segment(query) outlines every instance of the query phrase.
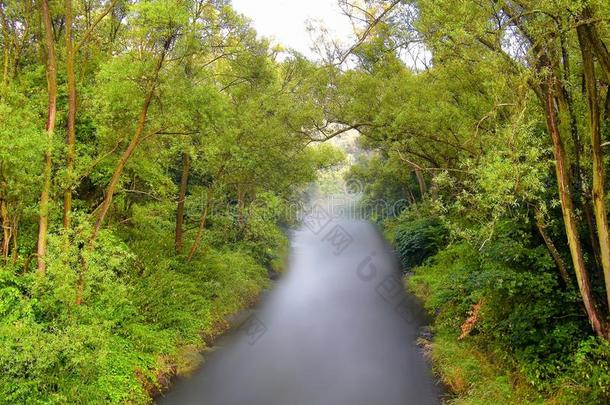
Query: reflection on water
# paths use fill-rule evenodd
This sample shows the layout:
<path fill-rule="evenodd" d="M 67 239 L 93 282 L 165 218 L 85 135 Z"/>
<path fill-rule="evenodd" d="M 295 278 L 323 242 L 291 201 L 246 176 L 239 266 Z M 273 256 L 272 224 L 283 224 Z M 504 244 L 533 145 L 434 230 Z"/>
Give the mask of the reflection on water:
<path fill-rule="evenodd" d="M 227 405 L 242 404 L 265 405 L 316 405 L 439 404 L 438 393 L 427 365 L 415 344 L 420 326 L 426 322 L 424 314 L 413 297 L 405 295 L 395 258 L 374 227 L 365 221 L 327 220 L 322 216 L 305 223 L 302 229 L 292 234 L 292 251 L 288 272 L 262 304 L 261 309 L 250 317 L 240 328 L 220 342 L 220 347 L 206 357 L 206 364 L 191 378 L 179 381 L 165 397 L 157 400 L 158 404 L 185 404 Z"/>

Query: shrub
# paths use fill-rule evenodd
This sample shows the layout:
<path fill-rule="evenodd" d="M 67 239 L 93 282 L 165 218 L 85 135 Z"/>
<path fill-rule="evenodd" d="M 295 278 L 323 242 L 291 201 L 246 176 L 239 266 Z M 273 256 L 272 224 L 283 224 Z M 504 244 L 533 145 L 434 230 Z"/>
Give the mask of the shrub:
<path fill-rule="evenodd" d="M 591 336 L 587 339 L 581 341 L 577 350 L 574 355 L 572 363 L 564 385 L 567 399 L 566 404 L 570 401 L 591 404 L 606 403 L 610 403 L 610 344 L 600 338 Z M 579 384 L 573 384 L 575 380 Z"/>
<path fill-rule="evenodd" d="M 49 240 L 46 273 L 44 277 L 31 273 L 20 275 L 21 267 L 0 267 L 0 403 L 73 404 L 138 404 L 151 402 L 146 389 L 156 386 L 158 372 L 167 371 L 170 363 L 178 361 L 180 348 L 189 345 L 200 348 L 203 344 L 202 333 L 214 333 L 214 322 L 248 305 L 266 284 L 266 270 L 246 252 L 207 250 L 205 254 L 188 265 L 178 259 L 149 255 L 145 263 L 137 261 L 130 248 L 109 231 L 100 232 L 94 252 L 87 252 L 86 239 L 91 229 L 85 221 L 76 225 L 76 231 L 66 235 L 52 235 Z M 83 303 L 77 304 L 79 295 Z"/>
<path fill-rule="evenodd" d="M 556 269 L 545 247 L 532 237 L 527 225 L 509 221 L 498 223 L 493 237 L 483 246 L 474 246 L 465 241 L 449 245 L 441 250 L 416 269 L 409 281 L 410 288 L 425 301 L 426 308 L 436 315 L 435 326 L 438 336 L 434 353 L 436 366 L 442 377 L 460 396 L 454 403 L 475 404 L 491 402 L 489 395 L 515 399 L 516 403 L 529 403 L 524 399 L 520 402 L 525 383 L 540 393 L 552 394 L 554 403 L 565 404 L 576 403 L 591 404 L 608 403 L 610 396 L 610 344 L 592 335 L 582 311 L 577 292 L 561 286 Z M 463 343 L 457 340 L 461 326 L 475 303 L 483 302 L 480 315 L 469 337 Z M 485 373 L 474 372 L 480 362 L 496 364 Z"/>
<path fill-rule="evenodd" d="M 0 325 L 0 397 L 8 403 L 31 403 L 66 404 L 144 402 L 148 396 L 135 376 L 135 370 L 152 368 L 162 335 L 139 320 L 136 307 L 131 300 L 132 288 L 125 281 L 133 258 L 125 245 L 117 241 L 111 234 L 105 232 L 100 235 L 99 251 L 87 256 L 88 264 L 84 272 L 77 246 L 84 246 L 78 234 L 74 236 L 75 243 L 67 244 L 65 235 L 50 237 L 45 278 L 33 273 L 18 277 L 14 268 L 0 269 L 0 296 L 11 299 L 11 305 L 4 307 Z M 75 303 L 78 295 L 82 295 L 82 304 Z"/>
<path fill-rule="evenodd" d="M 442 247 L 443 242 L 446 238 L 447 232 L 442 223 L 438 219 L 425 218 L 421 218 L 410 221 L 402 222 L 396 227 L 394 245 L 402 266 L 405 271 L 409 271 L 415 267 L 422 264 L 424 260 L 433 255 Z"/>

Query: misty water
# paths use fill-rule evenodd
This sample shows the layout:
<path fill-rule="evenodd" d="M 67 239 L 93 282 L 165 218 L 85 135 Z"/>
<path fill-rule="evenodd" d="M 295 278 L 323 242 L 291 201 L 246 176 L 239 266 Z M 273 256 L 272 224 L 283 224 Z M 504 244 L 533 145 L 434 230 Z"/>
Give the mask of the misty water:
<path fill-rule="evenodd" d="M 405 293 L 398 265 L 393 253 L 374 226 L 365 221 L 333 218 L 323 208 L 321 213 L 312 212 L 301 229 L 291 234 L 291 253 L 287 272 L 243 323 L 219 342 L 217 347 L 207 355 L 204 365 L 191 377 L 180 379 L 164 397 L 156 399 L 158 405 L 185 405 L 190 404 L 223 405 L 245 404 L 260 405 L 414 405 L 440 404 L 439 394 L 428 365 L 416 343 L 421 328 L 427 321 L 425 314 L 414 297 Z"/>

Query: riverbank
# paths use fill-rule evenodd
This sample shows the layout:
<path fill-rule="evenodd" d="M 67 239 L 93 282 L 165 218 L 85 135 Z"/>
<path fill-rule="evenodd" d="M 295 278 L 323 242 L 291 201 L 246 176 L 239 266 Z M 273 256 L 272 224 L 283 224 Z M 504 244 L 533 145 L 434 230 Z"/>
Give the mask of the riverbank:
<path fill-rule="evenodd" d="M 388 220 L 384 225 L 385 236 L 393 242 L 404 271 L 409 273 L 407 288 L 421 300 L 428 313 L 433 317 L 432 330 L 434 337 L 427 345 L 433 368 L 450 395 L 445 403 L 464 405 L 484 405 L 499 403 L 519 405 L 532 404 L 606 404 L 610 395 L 610 345 L 591 334 L 574 291 L 562 284 L 557 270 L 546 248 L 527 225 L 509 222 L 498 225 L 493 236 L 483 243 L 466 239 L 454 222 L 439 217 L 435 210 L 420 207 L 405 212 L 399 217 Z"/>
<path fill-rule="evenodd" d="M 285 269 L 289 246 L 288 233 L 282 230 L 277 240 L 267 251 L 268 256 L 263 259 L 246 246 L 234 245 L 233 249 L 219 252 L 214 249 L 207 249 L 205 254 L 188 263 L 177 260 L 170 261 L 170 272 L 162 271 L 163 277 L 171 275 L 170 279 L 158 279 L 152 274 L 148 276 L 151 282 L 138 286 L 152 293 L 146 302 L 140 302 L 141 307 L 151 320 L 164 328 L 173 335 L 169 347 L 158 347 L 154 366 L 144 371 L 136 371 L 140 385 L 146 393 L 148 403 L 152 402 L 155 398 L 171 389 L 176 382 L 197 372 L 205 362 L 206 352 L 213 349 L 218 340 L 245 321 L 253 308 L 257 306 Z M 156 262 L 149 257 L 146 267 L 152 269 L 164 269 L 164 262 Z"/>
<path fill-rule="evenodd" d="M 509 371 L 503 366 L 501 362 L 490 353 L 485 352 L 467 340 L 459 340 L 459 331 L 444 326 L 435 320 L 443 314 L 435 314 L 432 328 L 433 336 L 425 342 L 426 355 L 430 362 L 433 370 L 445 390 L 444 403 L 455 405 L 524 404 L 540 404 L 541 399 L 540 394 L 527 384 L 525 377 L 515 370 Z M 424 303 L 430 305 L 430 296 L 427 292 L 430 287 L 421 279 L 408 277 L 406 281 L 407 289 L 414 294 Z"/>
<path fill-rule="evenodd" d="M 452 268 L 445 259 L 456 260 L 449 255 L 443 255 L 442 250 L 439 257 L 433 257 L 423 265 L 415 268 L 413 274 L 405 280 L 408 290 L 417 296 L 434 319 L 432 325 L 433 338 L 426 343 L 428 355 L 434 372 L 446 389 L 445 403 L 455 405 L 487 405 L 500 403 L 510 405 L 570 405 L 576 403 L 592 405 L 604 404 L 604 385 L 594 386 L 591 381 L 600 380 L 602 385 L 608 376 L 607 348 L 595 338 L 580 342 L 580 347 L 576 353 L 567 356 L 566 362 L 560 365 L 552 351 L 559 352 L 561 348 L 549 348 L 548 357 L 542 359 L 539 364 L 526 364 L 520 359 L 521 353 L 501 348 L 499 339 L 488 329 L 494 327 L 490 323 L 491 311 L 496 310 L 487 302 L 493 302 L 490 298 L 477 300 L 477 304 L 459 305 L 453 297 L 462 295 L 465 281 L 460 281 L 460 275 L 452 272 L 460 269 L 460 264 Z M 537 333 L 539 340 L 537 350 L 543 350 L 545 331 L 540 329 Z M 532 375 L 532 367 L 547 371 L 546 375 L 540 374 L 537 381 Z M 548 367 L 557 367 L 554 371 Z"/>
<path fill-rule="evenodd" d="M 151 399 L 155 399 L 170 390 L 177 381 L 182 378 L 188 378 L 201 367 L 205 361 L 206 352 L 214 349 L 216 342 L 228 333 L 239 328 L 245 322 L 266 292 L 270 286 L 267 286 L 249 301 L 245 301 L 243 307 L 232 313 L 223 317 L 218 317 L 209 329 L 201 331 L 201 343 L 185 345 L 178 348 L 174 357 L 168 358 L 159 358 L 163 366 L 155 371 L 156 379 L 155 384 L 150 385 L 150 382 L 142 381 L 143 384 Z M 270 273 L 270 281 L 278 273 Z"/>

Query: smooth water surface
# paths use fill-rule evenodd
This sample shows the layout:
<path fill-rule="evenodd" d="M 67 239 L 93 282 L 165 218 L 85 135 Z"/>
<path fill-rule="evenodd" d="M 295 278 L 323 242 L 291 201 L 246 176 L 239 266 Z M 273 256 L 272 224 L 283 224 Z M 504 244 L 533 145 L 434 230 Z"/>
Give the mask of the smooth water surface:
<path fill-rule="evenodd" d="M 204 366 L 190 378 L 181 380 L 162 398 L 157 399 L 158 405 L 186 405 L 190 404 L 223 405 L 247 404 L 252 405 L 416 405 L 439 404 L 439 391 L 435 385 L 428 366 L 415 343 L 421 326 L 426 322 L 425 315 L 413 296 L 405 294 L 397 264 L 392 252 L 372 225 L 366 222 L 335 219 L 331 221 L 320 220 L 312 222 L 293 234 L 291 240 L 292 249 L 288 272 L 261 304 L 260 310 L 253 313 L 239 328 L 219 342 L 219 346 L 207 355 Z"/>

